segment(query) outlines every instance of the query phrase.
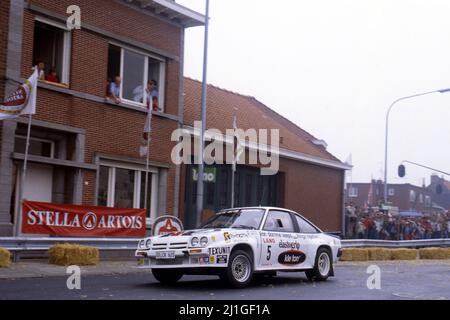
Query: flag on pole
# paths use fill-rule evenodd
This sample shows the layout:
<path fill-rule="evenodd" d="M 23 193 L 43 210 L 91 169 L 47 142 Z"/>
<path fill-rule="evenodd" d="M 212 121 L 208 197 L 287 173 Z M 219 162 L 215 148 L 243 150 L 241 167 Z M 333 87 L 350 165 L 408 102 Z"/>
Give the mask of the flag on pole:
<path fill-rule="evenodd" d="M 15 91 L 10 95 L 6 99 L 3 103 L 0 104 L 0 120 L 16 118 L 22 115 L 31 115 L 36 113 L 36 101 L 37 93 L 38 73 L 38 69 L 39 68 L 35 67 L 34 71 L 30 78 Z"/>
<path fill-rule="evenodd" d="M 151 129 L 152 123 L 152 110 L 151 106 L 148 106 L 148 110 L 144 128 L 143 135 L 143 139 L 142 143 L 140 147 L 140 156 L 143 157 L 147 156 L 149 151 L 149 145 L 151 138 L 151 133 L 152 127 Z"/>
<path fill-rule="evenodd" d="M 232 168 L 234 173 L 236 170 L 237 164 L 240 158 L 244 151 L 244 147 L 242 146 L 240 138 L 238 133 L 237 120 L 236 114 L 233 119 L 234 139 L 233 143 L 234 151 L 233 167 Z"/>

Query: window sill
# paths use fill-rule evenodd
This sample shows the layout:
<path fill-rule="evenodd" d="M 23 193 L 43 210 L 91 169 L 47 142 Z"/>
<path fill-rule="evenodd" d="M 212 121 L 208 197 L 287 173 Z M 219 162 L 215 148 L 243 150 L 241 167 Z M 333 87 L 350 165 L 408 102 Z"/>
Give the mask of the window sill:
<path fill-rule="evenodd" d="M 59 88 L 68 89 L 70 88 L 69 84 L 63 83 L 52 82 L 45 80 L 39 80 L 39 83 L 44 84 L 51 86 L 57 87 Z"/>
<path fill-rule="evenodd" d="M 104 102 L 109 105 L 121 107 L 136 111 L 142 112 L 143 113 L 147 113 L 147 109 L 144 107 L 138 106 L 134 104 L 128 103 L 122 101 L 121 103 L 116 103 L 111 99 L 105 96 L 104 101 Z M 166 118 L 177 121 L 179 117 L 169 114 L 163 112 L 165 111 L 152 111 L 152 114 L 161 117 Z"/>

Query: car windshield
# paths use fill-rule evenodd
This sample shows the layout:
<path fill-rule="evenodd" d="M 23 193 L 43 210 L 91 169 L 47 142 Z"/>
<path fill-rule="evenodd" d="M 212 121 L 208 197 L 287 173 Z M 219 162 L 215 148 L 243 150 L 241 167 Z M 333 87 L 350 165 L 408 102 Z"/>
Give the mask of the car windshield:
<path fill-rule="evenodd" d="M 228 212 L 221 213 L 211 218 L 202 228 L 206 229 L 217 228 L 226 228 L 249 229 L 258 229 L 261 223 L 265 211 L 262 209 L 241 209 L 243 210 L 226 211 Z"/>

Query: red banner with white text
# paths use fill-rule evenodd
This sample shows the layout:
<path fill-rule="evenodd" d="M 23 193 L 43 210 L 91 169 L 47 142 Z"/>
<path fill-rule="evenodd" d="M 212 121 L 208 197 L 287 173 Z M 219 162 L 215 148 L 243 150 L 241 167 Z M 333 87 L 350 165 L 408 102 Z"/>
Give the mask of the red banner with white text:
<path fill-rule="evenodd" d="M 60 236 L 111 237 L 144 237 L 146 230 L 146 209 L 121 209 L 104 207 L 67 205 L 27 201 L 23 201 L 22 222 L 22 233 L 27 234 L 40 234 Z"/>

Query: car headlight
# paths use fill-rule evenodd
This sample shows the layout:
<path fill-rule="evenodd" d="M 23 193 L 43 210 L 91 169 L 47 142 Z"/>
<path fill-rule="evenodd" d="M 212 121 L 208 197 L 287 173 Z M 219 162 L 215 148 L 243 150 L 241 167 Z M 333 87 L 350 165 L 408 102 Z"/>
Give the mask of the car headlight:
<path fill-rule="evenodd" d="M 197 237 L 193 237 L 191 240 L 191 245 L 194 247 L 198 246 L 199 242 L 199 239 Z"/>
<path fill-rule="evenodd" d="M 145 240 L 141 240 L 139 243 L 139 248 L 144 248 L 145 244 Z"/>
<path fill-rule="evenodd" d="M 206 247 L 208 243 L 208 238 L 206 237 L 202 237 L 200 240 L 200 245 L 204 247 Z"/>
<path fill-rule="evenodd" d="M 147 239 L 145 243 L 145 246 L 148 250 L 151 246 L 151 239 Z"/>

